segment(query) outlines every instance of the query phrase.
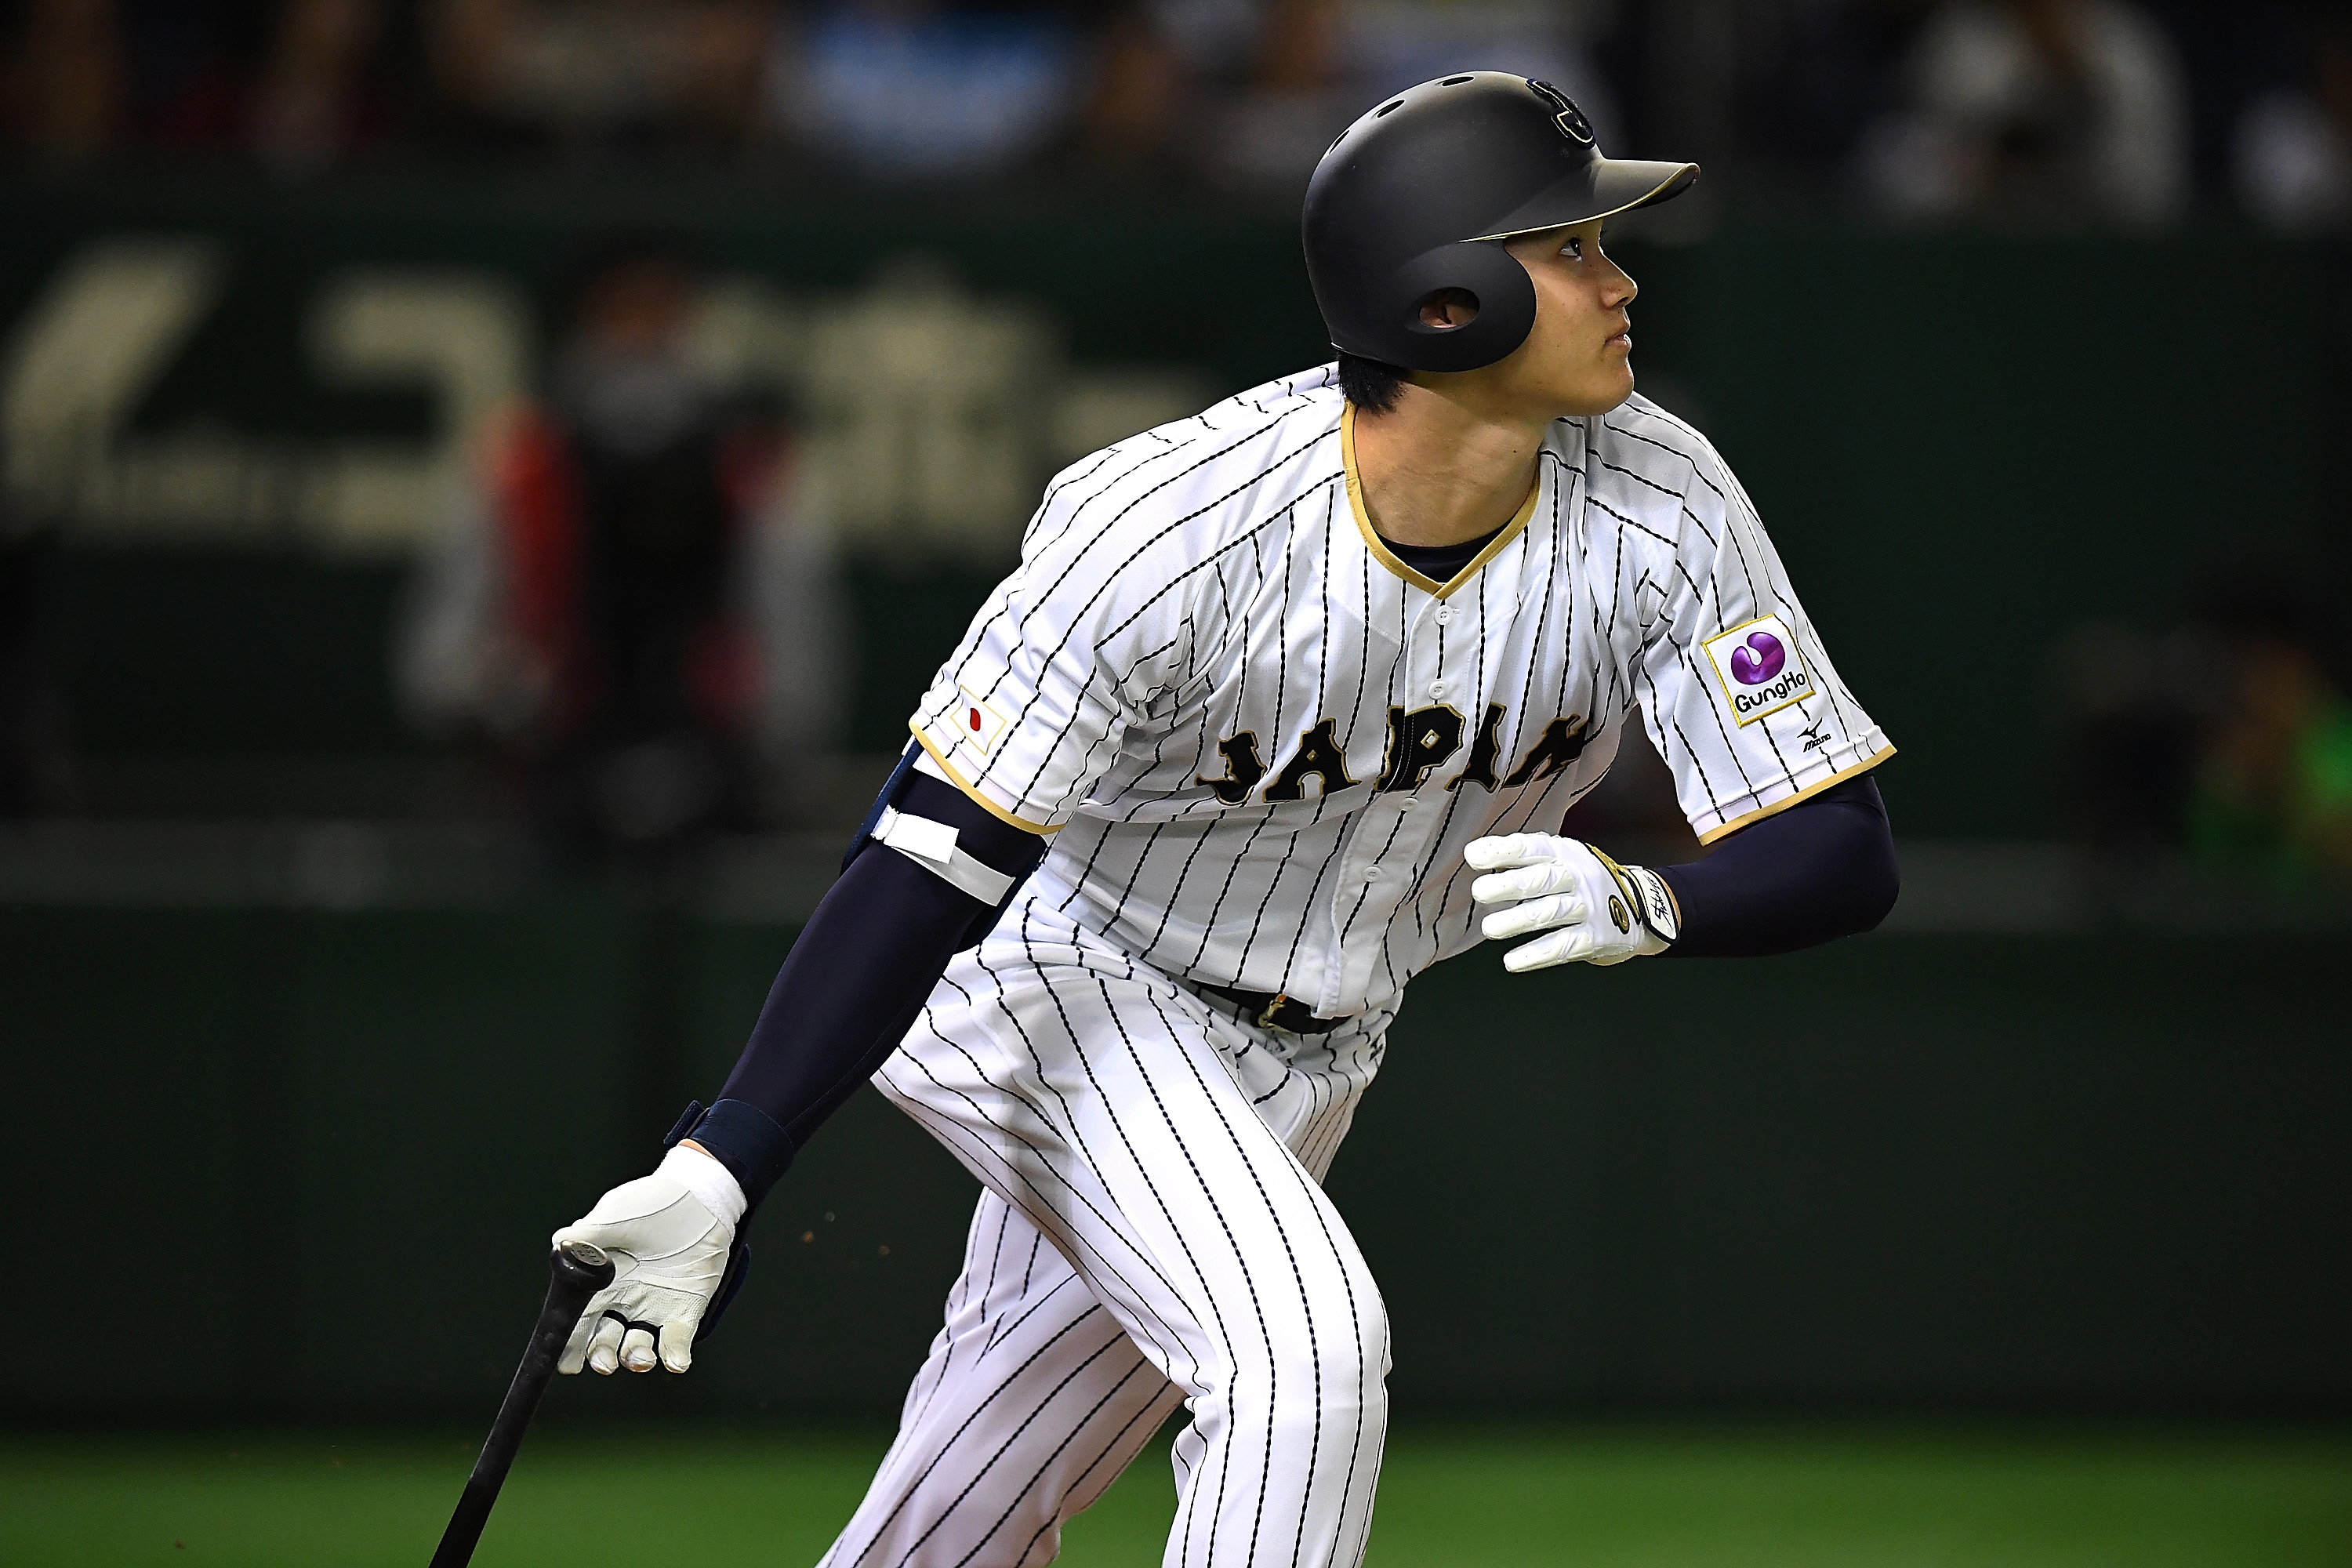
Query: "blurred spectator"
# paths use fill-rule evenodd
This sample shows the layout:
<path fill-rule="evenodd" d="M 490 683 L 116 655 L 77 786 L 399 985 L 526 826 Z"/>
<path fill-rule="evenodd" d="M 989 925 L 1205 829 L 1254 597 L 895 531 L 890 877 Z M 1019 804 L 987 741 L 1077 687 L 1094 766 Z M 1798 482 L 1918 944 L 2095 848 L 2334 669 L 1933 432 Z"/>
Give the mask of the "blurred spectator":
<path fill-rule="evenodd" d="M 269 7 L 266 0 L 117 0 L 133 133 L 147 146 L 172 150 L 218 151 L 235 148 L 242 139 L 251 79 L 262 46 Z"/>
<path fill-rule="evenodd" d="M 1578 103 L 1604 143 L 1615 142 L 1622 124 L 1614 101 L 1584 47 L 1592 5 L 1564 0 L 1352 0 L 1342 12 L 1342 47 L 1349 82 L 1364 100 L 1358 111 L 1381 97 L 1423 81 L 1466 69 L 1494 69 L 1551 81 Z"/>
<path fill-rule="evenodd" d="M 1780 161 L 1789 175 L 1822 185 L 1850 163 L 1866 133 L 1904 108 L 1904 69 L 1924 25 L 1935 11 L 1930 0 L 1833 0 L 1828 4 L 1790 5 L 1776 40 L 1750 45 L 1740 66 L 1745 88 L 1740 107 L 1743 169 L 1752 171 L 1760 157 Z"/>
<path fill-rule="evenodd" d="M 2315 872 L 2352 879 L 2352 710 L 2320 654 L 2331 643 L 2315 616 L 2268 588 L 2231 588 L 2159 637 L 2147 637 L 2113 625 L 2088 627 L 2073 640 L 2063 664 L 2075 831 L 2109 866 L 2120 869 L 2184 846 L 2209 858 L 2291 879 Z"/>
<path fill-rule="evenodd" d="M 750 121 L 767 26 L 766 7 L 752 0 L 441 0 L 433 16 L 429 41 L 439 91 L 471 134 L 497 139 L 611 146 L 736 141 Z"/>
<path fill-rule="evenodd" d="M 1584 108 L 1604 144 L 1612 144 L 1622 121 L 1580 37 L 1588 6 L 1528 0 L 1268 0 L 1260 27 L 1253 70 L 1222 111 L 1210 141 L 1213 170 L 1240 180 L 1300 185 L 1339 132 L 1386 94 L 1456 71 L 1495 69 L 1552 81 Z"/>
<path fill-rule="evenodd" d="M 1264 0 L 1144 0 L 1144 14 L 1153 31 L 1171 44 L 1192 74 L 1218 79 L 1232 78 L 1245 69 L 1259 34 Z"/>
<path fill-rule="evenodd" d="M 2239 198 L 2247 210 L 2268 226 L 2291 232 L 2326 231 L 2352 226 L 2352 19 L 2338 16 L 2310 30 L 2308 68 L 2305 79 L 2276 87 L 2254 100 L 2239 121 L 2232 149 L 2233 176 Z"/>
<path fill-rule="evenodd" d="M 1077 106 L 1083 56 L 1080 35 L 1055 15 L 1043 10 L 950 9 L 935 0 L 845 0 L 816 13 L 802 26 L 779 28 L 770 59 L 764 99 L 771 121 L 832 166 L 884 178 L 947 178 L 1003 174 L 1035 158 L 1068 127 Z"/>
<path fill-rule="evenodd" d="M 1186 151 L 1178 133 L 1192 92 L 1193 70 L 1186 53 L 1150 12 L 1124 8 L 1110 19 L 1096 39 L 1094 67 L 1079 113 L 1079 153 L 1084 163 L 1095 168 L 1134 174 L 1170 171 L 1182 163 Z"/>
<path fill-rule="evenodd" d="M 1213 174 L 1241 181 L 1302 185 L 1324 150 L 1366 108 L 1346 68 L 1343 31 L 1344 0 L 1271 0 L 1265 12 L 1251 74 L 1217 113 L 1205 153 Z"/>
<path fill-rule="evenodd" d="M 2323 666 L 2308 626 L 2258 600 L 2252 605 L 2225 606 L 2214 630 L 2227 658 L 2230 683 L 2227 703 L 2200 749 L 2189 823 L 2193 845 L 2210 858 L 2252 865 L 2290 879 L 2314 872 L 2352 879 L 2352 707 Z"/>
<path fill-rule="evenodd" d="M 831 752 L 836 712 L 835 649 L 825 531 L 782 422 L 731 405 L 697 371 L 687 349 L 697 296 L 693 272 L 668 248 L 638 241 L 616 247 L 589 271 L 570 336 L 554 359 L 549 404 L 515 410 L 482 454 L 478 483 L 457 501 L 425 572 L 398 659 L 406 707 L 437 733 L 471 736 L 520 772 L 539 824 L 554 842 L 580 852 L 673 846 L 707 828 L 751 826 L 763 814 L 761 756 L 787 786 Z"/>
<path fill-rule="evenodd" d="M 2095 225 L 2151 228 L 2177 219 L 2189 198 L 2187 102 L 2180 64 L 2167 36 L 2151 18 L 2118 0 L 1946 0 L 1927 23 L 1908 61 L 1906 107 L 1874 128 L 1862 148 L 1860 171 L 1866 194 L 1879 210 L 1898 221 L 1973 219 L 2059 226 Z"/>
<path fill-rule="evenodd" d="M 112 0 L 28 0 L 16 42 L 15 96 L 21 130 L 29 145 L 54 157 L 83 157 L 106 150 L 121 128 L 127 87 L 117 15 Z"/>
<path fill-rule="evenodd" d="M 249 135 L 255 151 L 268 165 L 290 175 L 314 173 L 381 137 L 387 114 L 383 92 L 373 68 L 385 22 L 383 0 L 287 0 L 279 12 L 274 42 L 251 107 Z"/>
<path fill-rule="evenodd" d="M 2213 727 L 2228 698 L 2224 667 L 2209 637 L 2185 625 L 2154 638 L 2121 626 L 2103 623 L 2084 627 L 2071 638 L 2061 658 L 2061 690 L 2069 767 L 2069 827 L 2074 837 L 2109 863 L 2128 867 L 2182 844 L 2200 738 Z"/>
<path fill-rule="evenodd" d="M 174 151 L 228 150 L 244 141 L 256 76 L 280 5 L 268 0 L 24 0 L 15 32 L 10 89 L 16 127 L 27 144 L 54 155 L 80 158 L 125 145 Z"/>

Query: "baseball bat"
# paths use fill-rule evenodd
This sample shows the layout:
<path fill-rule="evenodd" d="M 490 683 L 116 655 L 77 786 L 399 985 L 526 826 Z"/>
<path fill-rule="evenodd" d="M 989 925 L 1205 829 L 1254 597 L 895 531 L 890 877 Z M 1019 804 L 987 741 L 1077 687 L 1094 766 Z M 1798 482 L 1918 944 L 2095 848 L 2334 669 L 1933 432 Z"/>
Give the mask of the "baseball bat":
<path fill-rule="evenodd" d="M 601 1249 L 583 1242 L 569 1242 L 551 1252 L 549 1291 L 517 1372 L 430 1564 L 432 1568 L 467 1568 L 497 1498 L 568 1340 L 591 1297 L 612 1282 L 615 1269 Z"/>

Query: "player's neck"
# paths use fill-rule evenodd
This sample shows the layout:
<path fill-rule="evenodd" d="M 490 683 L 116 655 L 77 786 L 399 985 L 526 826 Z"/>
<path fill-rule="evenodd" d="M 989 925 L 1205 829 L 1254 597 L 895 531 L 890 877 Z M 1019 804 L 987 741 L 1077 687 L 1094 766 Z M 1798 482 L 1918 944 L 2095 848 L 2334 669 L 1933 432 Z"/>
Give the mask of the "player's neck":
<path fill-rule="evenodd" d="M 1549 420 L 1501 418 L 1423 387 L 1407 383 L 1391 412 L 1375 416 L 1358 411 L 1353 420 L 1353 443 L 1359 479 L 1368 517 L 1378 532 L 1391 541 L 1410 545 L 1445 546 L 1476 539 L 1505 527 L 1519 510 L 1536 479 L 1536 463 Z"/>

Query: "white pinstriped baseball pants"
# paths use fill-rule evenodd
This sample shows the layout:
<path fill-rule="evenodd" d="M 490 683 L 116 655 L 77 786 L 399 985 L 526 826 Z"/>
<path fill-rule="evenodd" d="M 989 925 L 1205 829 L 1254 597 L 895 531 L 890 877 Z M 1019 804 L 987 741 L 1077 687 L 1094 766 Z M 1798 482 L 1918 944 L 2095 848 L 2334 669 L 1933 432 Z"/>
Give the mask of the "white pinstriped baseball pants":
<path fill-rule="evenodd" d="M 1165 1568 L 1355 1568 L 1367 1539 L 1386 1423 L 1387 1320 L 1374 1280 L 1318 1183 L 1378 1063 L 1387 1012 L 1319 1037 L 1269 1035 L 1237 1021 L 1032 897 L 949 969 L 923 1017 L 874 1079 L 985 1184 L 943 1327 L 908 1394 L 898 1438 L 824 1568 L 1034 1568 L 1057 1553 L 1062 1524 L 1097 1499 L 1182 1401 L 1192 1418 L 1173 1449 L 1180 1501 Z"/>

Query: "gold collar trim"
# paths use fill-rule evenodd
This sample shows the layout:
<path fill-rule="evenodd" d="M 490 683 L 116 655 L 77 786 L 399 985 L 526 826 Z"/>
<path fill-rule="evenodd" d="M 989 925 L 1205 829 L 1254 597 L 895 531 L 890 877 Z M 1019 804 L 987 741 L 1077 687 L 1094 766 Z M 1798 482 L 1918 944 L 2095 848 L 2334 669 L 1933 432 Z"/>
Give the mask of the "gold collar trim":
<path fill-rule="evenodd" d="M 1342 404 L 1341 443 L 1347 495 L 1353 520 L 1370 554 L 1394 575 L 1442 600 L 1465 584 L 1515 540 L 1532 519 L 1542 489 L 1542 464 L 1538 458 L 1537 476 L 1521 507 L 1504 529 L 1450 580 L 1441 583 L 1418 571 L 1395 555 L 1372 527 L 1364 503 L 1354 444 L 1354 405 Z"/>

